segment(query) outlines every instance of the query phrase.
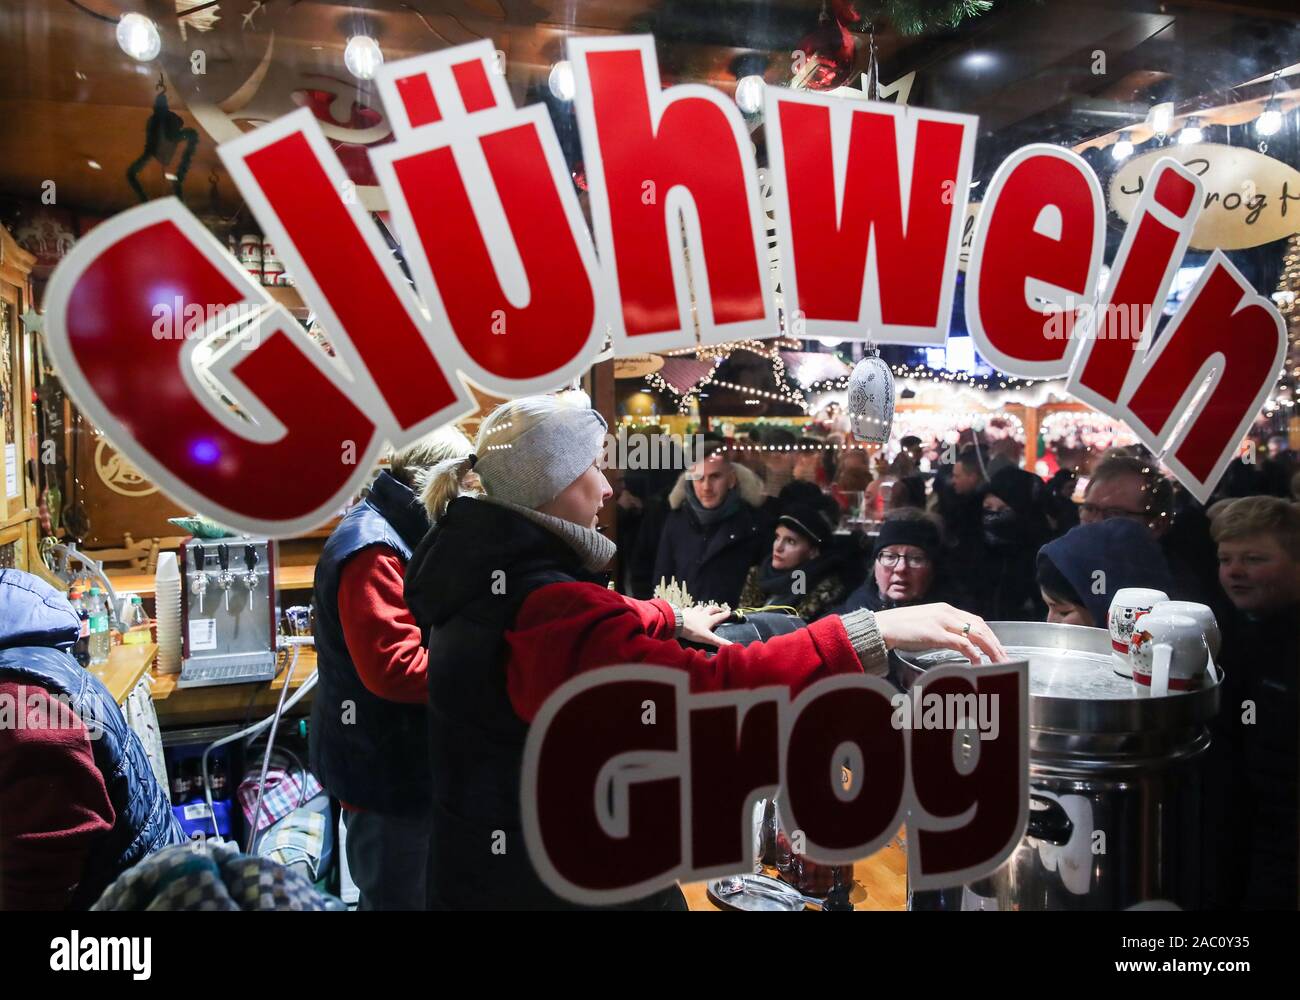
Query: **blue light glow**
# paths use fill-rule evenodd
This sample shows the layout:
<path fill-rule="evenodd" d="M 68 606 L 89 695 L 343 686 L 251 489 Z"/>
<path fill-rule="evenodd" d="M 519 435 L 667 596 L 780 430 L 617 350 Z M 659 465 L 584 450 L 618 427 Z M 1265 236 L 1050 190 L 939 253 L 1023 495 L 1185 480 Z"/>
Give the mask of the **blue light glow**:
<path fill-rule="evenodd" d="M 195 462 L 207 465 L 216 462 L 220 455 L 220 450 L 214 442 L 208 439 L 201 439 L 191 444 L 190 453 Z"/>

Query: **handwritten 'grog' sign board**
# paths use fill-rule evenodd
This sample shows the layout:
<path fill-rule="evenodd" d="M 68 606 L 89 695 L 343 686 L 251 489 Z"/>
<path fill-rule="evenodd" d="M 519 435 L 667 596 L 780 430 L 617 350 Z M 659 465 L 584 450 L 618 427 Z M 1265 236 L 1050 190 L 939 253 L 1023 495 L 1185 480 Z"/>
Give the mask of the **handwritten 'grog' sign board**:
<path fill-rule="evenodd" d="M 1200 178 L 1203 188 L 1202 211 L 1194 227 L 1189 245 L 1196 250 L 1244 249 L 1269 243 L 1300 232 L 1300 170 L 1251 149 L 1217 144 L 1199 143 L 1186 146 L 1168 146 L 1130 159 L 1114 174 L 1108 190 L 1110 207 L 1126 222 L 1131 219 L 1148 174 L 1161 157 L 1172 157 Z"/>

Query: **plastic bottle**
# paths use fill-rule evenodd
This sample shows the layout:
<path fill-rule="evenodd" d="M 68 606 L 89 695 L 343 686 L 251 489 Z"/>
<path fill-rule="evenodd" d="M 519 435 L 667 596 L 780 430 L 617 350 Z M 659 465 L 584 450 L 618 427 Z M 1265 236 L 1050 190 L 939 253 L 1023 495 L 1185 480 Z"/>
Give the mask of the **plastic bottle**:
<path fill-rule="evenodd" d="M 92 586 L 89 592 L 89 639 L 90 665 L 97 665 L 107 663 L 111 646 L 110 625 L 107 603 L 97 587 Z"/>
<path fill-rule="evenodd" d="M 78 663 L 83 667 L 88 666 L 90 661 L 89 644 L 89 614 L 79 587 L 75 586 L 71 589 L 69 597 L 70 602 L 79 619 L 79 635 L 74 646 L 73 654 Z"/>
<path fill-rule="evenodd" d="M 122 638 L 122 642 L 127 645 L 148 644 L 152 639 L 150 619 L 144 611 L 141 598 L 137 595 L 132 595 L 130 602 L 130 610 L 124 623 L 127 629 Z"/>

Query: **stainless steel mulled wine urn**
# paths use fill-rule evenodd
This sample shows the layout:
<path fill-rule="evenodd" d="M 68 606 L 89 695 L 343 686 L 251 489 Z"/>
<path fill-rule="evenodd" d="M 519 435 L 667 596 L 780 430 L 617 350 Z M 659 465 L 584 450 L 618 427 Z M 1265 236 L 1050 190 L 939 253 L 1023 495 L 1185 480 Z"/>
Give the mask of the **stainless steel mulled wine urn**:
<path fill-rule="evenodd" d="M 1132 681 L 1113 673 L 1107 630 L 1046 623 L 989 623 L 1012 658 L 1030 662 L 1029 753 L 1030 815 L 1027 833 L 1006 863 L 989 877 L 959 888 L 928 894 L 927 904 L 913 908 L 1009 910 L 1121 910 L 1140 904 L 1173 904 L 1182 909 L 1199 909 L 1205 889 L 1202 847 L 1209 724 L 1219 706 L 1217 681 L 1198 690 L 1154 698 L 1138 694 Z M 957 653 L 942 651 L 899 655 L 894 678 L 908 692 L 929 667 L 962 659 Z"/>

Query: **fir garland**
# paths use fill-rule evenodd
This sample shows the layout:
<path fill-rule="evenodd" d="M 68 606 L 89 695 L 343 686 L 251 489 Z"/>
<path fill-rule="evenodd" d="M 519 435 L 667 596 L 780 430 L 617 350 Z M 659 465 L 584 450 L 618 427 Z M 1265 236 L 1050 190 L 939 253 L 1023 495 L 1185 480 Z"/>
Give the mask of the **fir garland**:
<path fill-rule="evenodd" d="M 941 0 L 937 3 L 924 0 L 881 0 L 863 5 L 871 9 L 864 21 L 869 23 L 880 18 L 887 19 L 902 35 L 919 35 L 931 30 L 942 30 L 956 28 L 963 22 L 986 14 L 994 7 L 994 0 Z"/>

